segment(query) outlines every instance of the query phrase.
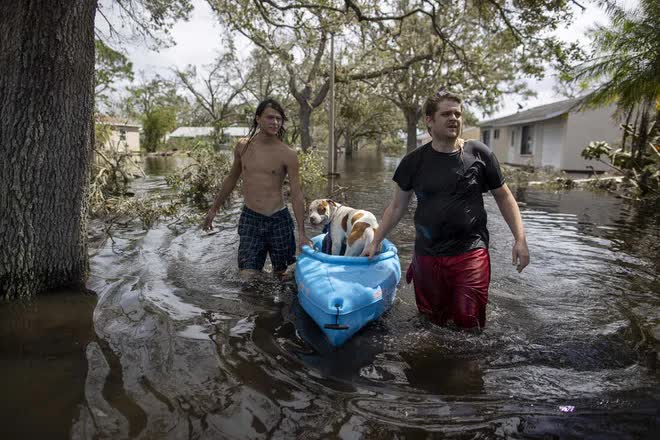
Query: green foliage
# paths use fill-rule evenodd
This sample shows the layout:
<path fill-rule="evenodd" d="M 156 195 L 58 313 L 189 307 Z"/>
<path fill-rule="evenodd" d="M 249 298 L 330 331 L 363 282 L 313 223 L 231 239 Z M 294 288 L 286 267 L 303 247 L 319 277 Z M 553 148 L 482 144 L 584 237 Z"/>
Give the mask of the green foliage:
<path fill-rule="evenodd" d="M 169 138 L 164 147 L 169 151 L 189 151 L 198 148 L 200 143 L 208 143 L 213 141 L 210 139 L 206 139 L 198 137 L 196 138 Z"/>
<path fill-rule="evenodd" d="M 626 152 L 621 149 L 612 150 L 608 143 L 603 141 L 590 142 L 580 155 L 587 160 L 600 160 L 602 156 L 606 156 L 614 167 L 621 169 L 632 169 L 636 167 L 642 168 L 654 162 L 648 158 L 644 158 L 642 162 L 637 165 L 635 160 L 632 156 L 630 152 Z"/>
<path fill-rule="evenodd" d="M 177 194 L 181 200 L 199 207 L 206 207 L 217 189 L 221 186 L 223 180 L 230 171 L 232 163 L 232 155 L 225 153 L 215 153 L 212 143 L 204 142 L 199 142 L 192 150 L 187 153 L 192 163 L 166 178 L 167 183 Z"/>
<path fill-rule="evenodd" d="M 174 43 L 169 37 L 169 32 L 174 23 L 180 20 L 187 20 L 193 8 L 192 0 L 114 0 L 110 1 L 99 1 L 98 8 L 97 20 L 106 20 L 103 30 L 97 26 L 96 31 L 97 35 L 101 34 L 104 38 L 114 38 L 125 34 L 124 28 L 130 29 L 132 35 L 126 36 L 131 39 L 139 39 L 152 44 L 156 48 L 166 46 Z M 116 30 L 116 22 L 107 20 L 110 15 L 116 15 L 123 31 Z"/>
<path fill-rule="evenodd" d="M 288 74 L 279 61 L 272 58 L 265 50 L 258 47 L 251 52 L 247 62 L 247 67 L 249 70 L 246 76 L 247 80 L 246 87 L 247 92 L 258 102 L 268 97 L 275 97 L 283 104 L 283 98 L 288 95 L 287 84 L 287 78 Z"/>
<path fill-rule="evenodd" d="M 377 143 L 379 139 L 386 137 L 395 137 L 400 130 L 403 123 L 403 118 L 395 105 L 390 101 L 373 93 L 371 86 L 363 82 L 355 82 L 339 87 L 337 95 L 336 140 L 338 145 L 344 145 L 346 154 L 350 154 L 353 146 L 358 142 L 365 140 L 371 143 Z M 324 120 L 324 126 L 328 123 Z"/>
<path fill-rule="evenodd" d="M 608 143 L 603 141 L 590 142 L 590 144 L 582 151 L 581 155 L 584 159 L 591 160 L 598 160 L 602 155 L 608 156 L 612 151 Z"/>
<path fill-rule="evenodd" d="M 182 202 L 189 204 L 200 209 L 205 209 L 229 172 L 232 164 L 232 156 L 226 152 L 215 152 L 211 143 L 200 142 L 188 155 L 192 162 L 187 166 L 166 178 L 168 185 Z M 311 195 L 321 195 L 326 182 L 325 171 L 325 160 L 318 151 L 298 152 L 301 184 L 306 198 L 311 199 Z"/>
<path fill-rule="evenodd" d="M 617 180 L 609 178 L 607 179 L 602 179 L 597 177 L 590 181 L 586 183 L 585 188 L 591 191 L 596 192 L 614 192 L 618 191 L 621 187 L 621 183 Z"/>
<path fill-rule="evenodd" d="M 660 3 L 656 0 L 640 0 L 637 9 L 627 10 L 611 1 L 605 2 L 612 24 L 598 26 L 592 32 L 593 52 L 587 61 L 576 66 L 570 71 L 568 77 L 574 81 L 584 81 L 588 84 L 596 84 L 596 89 L 588 98 L 590 103 L 602 104 L 616 101 L 621 108 L 631 108 L 643 101 L 654 103 L 660 95 L 660 19 Z"/>
<path fill-rule="evenodd" d="M 88 193 L 88 197 L 91 213 L 96 215 L 104 212 L 106 200 L 111 197 L 125 195 L 128 191 L 129 185 L 134 173 L 142 171 L 132 160 L 130 155 L 113 146 L 106 148 L 109 144 L 111 133 L 111 126 L 105 124 L 97 123 L 95 127 L 95 142 L 94 147 L 95 159 L 92 163 L 90 186 Z"/>
<path fill-rule="evenodd" d="M 149 229 L 155 225 L 158 221 L 175 216 L 179 213 L 180 206 L 171 199 L 157 195 L 152 195 L 148 197 L 131 197 L 127 196 L 113 197 L 108 198 L 105 203 L 105 222 L 111 227 L 118 222 L 128 223 L 138 219 L 144 229 Z"/>
<path fill-rule="evenodd" d="M 189 65 L 184 69 L 175 69 L 174 72 L 179 82 L 188 93 L 193 97 L 195 104 L 206 116 L 215 129 L 216 137 L 215 141 L 218 145 L 223 143 L 220 134 L 222 129 L 235 123 L 246 123 L 239 107 L 235 105 L 245 90 L 250 79 L 251 71 L 247 76 L 242 73 L 245 69 L 244 63 L 237 58 L 233 44 L 230 39 L 229 49 L 217 56 L 213 63 L 198 69 L 197 67 Z"/>
<path fill-rule="evenodd" d="M 660 198 L 660 150 L 658 146 L 658 137 L 657 133 L 648 143 L 648 148 L 640 158 L 623 149 L 612 149 L 608 143 L 602 141 L 592 142 L 581 153 L 582 157 L 589 160 L 597 160 L 610 166 L 624 177 L 624 183 L 631 184 L 622 188 L 628 198 L 638 199 L 649 197 Z M 603 160 L 605 156 L 608 160 Z"/>
<path fill-rule="evenodd" d="M 494 110 L 505 93 L 531 94 L 522 80 L 521 73 L 537 76 L 542 74 L 541 63 L 541 40 L 535 38 L 524 43 L 530 51 L 528 56 L 520 56 L 521 42 L 508 26 L 491 26 L 491 21 L 497 21 L 501 11 L 490 7 L 484 2 L 455 2 L 443 5 L 443 12 L 430 21 L 424 14 L 414 14 L 400 22 L 393 20 L 387 21 L 378 27 L 370 26 L 364 32 L 366 42 L 356 40 L 345 64 L 348 68 L 340 72 L 339 78 L 356 78 L 369 84 L 369 94 L 379 96 L 395 105 L 405 118 L 406 123 L 399 122 L 400 126 L 407 126 L 409 151 L 416 147 L 416 135 L 424 101 L 442 86 L 462 95 L 469 105 L 488 111 Z M 414 7 L 412 2 L 398 2 L 394 11 L 401 16 Z M 347 69 L 355 71 L 374 71 L 383 70 L 384 74 L 376 78 L 367 75 L 363 77 Z M 446 33 L 438 34 L 437 29 L 451 29 L 452 35 L 461 36 L 449 41 Z M 415 58 L 419 60 L 403 70 L 390 67 L 404 65 L 406 61 Z M 475 125 L 476 119 L 466 110 L 470 125 Z M 479 21 L 485 14 L 492 14 L 490 21 Z"/>
<path fill-rule="evenodd" d="M 112 84 L 122 80 L 133 80 L 133 65 L 125 55 L 109 47 L 102 40 L 95 40 L 95 99 L 97 104 L 101 103 L 108 104 L 109 97 L 108 94 L 116 91 Z"/>
<path fill-rule="evenodd" d="M 292 121 L 289 141 L 295 145 L 300 134 L 300 143 L 305 150 L 313 144 L 310 119 L 325 99 L 328 88 L 329 66 L 327 52 L 331 33 L 336 38 L 337 83 L 347 84 L 348 94 L 338 85 L 338 105 L 339 114 L 357 114 L 358 119 L 346 118 L 337 124 L 349 153 L 353 144 L 363 138 L 377 139 L 380 135 L 366 125 L 381 124 L 387 133 L 394 123 L 404 125 L 401 117 L 378 119 L 382 109 L 374 109 L 376 101 L 389 101 L 389 107 L 396 105 L 407 119 L 410 148 L 414 148 L 416 123 L 420 119 L 422 102 L 442 85 L 463 94 L 471 105 L 489 111 L 494 109 L 504 94 L 532 94 L 521 79 L 522 75 L 542 78 L 548 59 L 562 64 L 571 58 L 569 49 L 545 32 L 567 23 L 571 16 L 567 0 L 540 2 L 536 0 L 510 2 L 461 0 L 454 2 L 375 0 L 295 0 L 287 2 L 260 0 L 211 0 L 210 4 L 219 18 L 229 29 L 250 39 L 259 49 L 256 60 L 252 60 L 254 79 L 248 80 L 247 89 L 261 98 L 265 90 L 278 90 L 272 79 L 287 88 L 296 101 L 285 103 L 286 108 L 298 107 L 299 121 Z M 365 102 L 371 104 L 375 114 L 370 119 L 359 107 Z M 282 67 L 278 71 L 272 63 L 262 61 L 274 58 Z M 364 81 L 366 86 L 359 85 L 356 81 Z"/>
<path fill-rule="evenodd" d="M 611 24 L 597 27 L 592 31 L 593 52 L 587 61 L 576 66 L 565 74 L 564 79 L 586 85 L 595 84 L 597 88 L 585 98 L 588 105 L 601 105 L 616 102 L 620 112 L 625 116 L 622 141 L 619 149 L 614 149 L 604 142 L 591 142 L 582 153 L 582 157 L 607 164 L 624 177 L 624 182 L 631 183 L 623 191 L 636 200 L 651 195 L 657 198 L 660 172 L 660 153 L 657 148 L 660 135 L 659 125 L 660 108 L 658 104 L 660 95 L 660 3 L 654 0 L 640 0 L 638 7 L 633 10 L 628 10 L 611 1 L 603 1 L 611 20 Z"/>
<path fill-rule="evenodd" d="M 479 119 L 475 113 L 469 108 L 464 108 L 463 117 L 463 126 L 466 127 L 474 127 L 478 126 L 479 122 Z"/>
<path fill-rule="evenodd" d="M 141 119 L 143 127 L 141 144 L 146 151 L 152 152 L 157 150 L 166 134 L 177 126 L 177 115 L 179 111 L 187 110 L 187 101 L 179 95 L 175 84 L 157 76 L 149 81 L 143 80 L 140 84 L 127 88 L 129 95 L 123 104 L 123 113 Z"/>
<path fill-rule="evenodd" d="M 380 151 L 387 155 L 394 156 L 403 156 L 406 152 L 406 147 L 405 143 L 404 143 L 397 134 L 386 136 L 379 147 Z"/>
<path fill-rule="evenodd" d="M 108 197 L 127 193 L 130 182 L 132 179 L 129 169 L 128 155 L 112 151 L 104 153 L 97 150 L 96 154 L 101 159 L 97 159 L 92 166 L 92 172 L 89 195 L 90 208 L 93 213 L 102 212 L 104 208 L 104 204 Z"/>
<path fill-rule="evenodd" d="M 149 80 L 142 80 L 139 84 L 127 88 L 129 95 L 123 105 L 123 112 L 132 117 L 138 118 L 151 112 L 157 108 L 168 108 L 177 109 L 182 108 L 185 104 L 185 99 L 179 95 L 176 84 L 157 76 Z"/>
<path fill-rule="evenodd" d="M 326 175 L 326 164 L 325 159 L 318 150 L 308 150 L 307 152 L 299 151 L 298 158 L 300 169 L 300 177 L 302 189 L 306 199 L 311 200 L 317 198 L 322 194 L 327 180 Z"/>
<path fill-rule="evenodd" d="M 513 188 L 527 188 L 533 183 L 535 189 L 539 189 L 551 191 L 558 191 L 570 189 L 576 186 L 574 181 L 564 172 L 551 167 L 536 168 L 532 166 L 515 167 L 503 165 L 502 171 L 506 179 L 507 185 Z"/>
<path fill-rule="evenodd" d="M 232 163 L 232 156 L 226 152 L 216 153 L 211 142 L 197 142 L 193 149 L 187 153 L 190 160 L 190 164 L 165 178 L 170 190 L 164 194 L 153 194 L 145 198 L 134 197 L 127 191 L 130 180 L 117 187 L 107 184 L 112 173 L 109 166 L 99 167 L 93 180 L 90 195 L 91 215 L 104 219 L 108 230 L 118 223 L 128 223 L 138 219 L 146 230 L 163 219 L 170 218 L 176 219 L 170 225 L 185 225 L 198 224 L 202 221 L 200 213 L 208 207 L 212 197 L 230 171 Z M 324 161 L 319 152 L 299 153 L 300 175 L 303 190 L 308 200 L 319 197 L 323 192 L 326 180 L 325 175 Z"/>
<path fill-rule="evenodd" d="M 90 217 L 101 218 L 106 224 L 106 234 L 116 224 L 122 222 L 127 223 L 137 219 L 145 229 L 152 227 L 158 219 L 175 215 L 179 207 L 170 199 L 164 198 L 159 195 L 152 195 L 147 198 L 136 198 L 129 190 L 130 183 L 134 176 L 133 172 L 140 168 L 131 160 L 130 155 L 112 149 L 108 150 L 97 148 L 95 152 L 97 157 L 92 166 L 92 173 L 88 195 L 88 202 Z M 97 140 L 103 143 L 103 139 L 107 132 L 106 126 L 98 124 L 97 129 Z"/>
<path fill-rule="evenodd" d="M 153 152 L 157 150 L 166 134 L 176 128 L 176 118 L 175 109 L 168 107 L 159 107 L 152 110 L 142 116 L 143 132 L 143 136 L 142 145 L 145 150 L 149 152 Z"/>

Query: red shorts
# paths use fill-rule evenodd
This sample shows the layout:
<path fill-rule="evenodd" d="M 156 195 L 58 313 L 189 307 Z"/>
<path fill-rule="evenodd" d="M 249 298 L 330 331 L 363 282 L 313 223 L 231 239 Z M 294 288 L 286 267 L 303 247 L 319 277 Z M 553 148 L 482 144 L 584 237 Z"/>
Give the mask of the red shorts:
<path fill-rule="evenodd" d="M 417 305 L 420 312 L 426 315 L 436 324 L 443 325 L 450 319 L 459 327 L 464 328 L 485 327 L 486 309 L 490 279 L 490 262 L 488 249 L 477 249 L 461 255 L 437 257 L 415 255 L 405 277 L 407 282 L 414 281 L 415 296 Z"/>

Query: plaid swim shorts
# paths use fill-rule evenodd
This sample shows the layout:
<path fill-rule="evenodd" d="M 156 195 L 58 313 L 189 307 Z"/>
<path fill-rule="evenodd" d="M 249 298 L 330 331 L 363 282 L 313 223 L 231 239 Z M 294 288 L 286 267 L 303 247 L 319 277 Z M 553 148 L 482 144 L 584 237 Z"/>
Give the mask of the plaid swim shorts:
<path fill-rule="evenodd" d="M 244 206 L 238 223 L 238 232 L 240 239 L 238 254 L 238 263 L 239 269 L 246 269 L 263 270 L 266 259 L 269 254 L 274 272 L 282 272 L 291 264 L 295 262 L 296 245 L 294 234 L 294 224 L 287 207 L 269 216 L 258 213 Z"/>

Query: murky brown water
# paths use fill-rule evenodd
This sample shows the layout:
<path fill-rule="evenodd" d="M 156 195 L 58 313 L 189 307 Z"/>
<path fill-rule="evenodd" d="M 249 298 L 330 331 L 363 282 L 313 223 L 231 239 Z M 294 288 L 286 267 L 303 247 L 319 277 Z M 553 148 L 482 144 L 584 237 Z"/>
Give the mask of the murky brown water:
<path fill-rule="evenodd" d="M 660 418 L 660 379 L 657 368 L 657 348 L 660 337 L 659 220 L 657 210 L 639 211 L 614 198 L 576 191 L 558 194 L 528 191 L 520 194 L 533 264 L 520 276 L 510 264 L 511 237 L 491 197 L 486 198 L 492 242 L 493 277 L 486 331 L 477 336 L 432 326 L 418 316 L 411 287 L 402 284 L 392 310 L 335 351 L 298 305 L 292 287 L 268 279 L 247 286 L 239 282 L 236 265 L 238 203 L 216 219 L 221 232 L 208 237 L 196 229 L 178 233 L 162 225 L 149 231 L 117 230 L 113 241 L 94 238 L 90 287 L 98 292 L 98 298 L 62 292 L 37 298 L 33 303 L 0 306 L 0 438 L 139 438 L 143 439 L 294 438 L 448 438 L 471 439 L 510 438 L 657 438 Z M 390 179 L 398 160 L 364 152 L 353 161 L 341 163 L 339 185 L 349 187 L 344 202 L 381 213 L 394 189 Z M 411 216 L 406 216 L 391 238 L 398 246 L 404 270 L 410 262 L 414 232 Z M 146 166 L 153 176 L 135 185 L 148 190 L 165 186 L 159 174 L 168 170 L 157 163 Z"/>

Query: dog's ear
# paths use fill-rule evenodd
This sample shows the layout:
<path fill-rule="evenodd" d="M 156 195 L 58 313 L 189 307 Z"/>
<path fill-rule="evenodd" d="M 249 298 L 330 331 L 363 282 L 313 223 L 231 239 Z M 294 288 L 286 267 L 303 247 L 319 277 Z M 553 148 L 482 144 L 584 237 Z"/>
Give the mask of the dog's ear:
<path fill-rule="evenodd" d="M 334 200 L 330 199 L 327 199 L 328 204 L 329 204 L 334 207 L 338 206 L 337 205 L 337 204 Z"/>

